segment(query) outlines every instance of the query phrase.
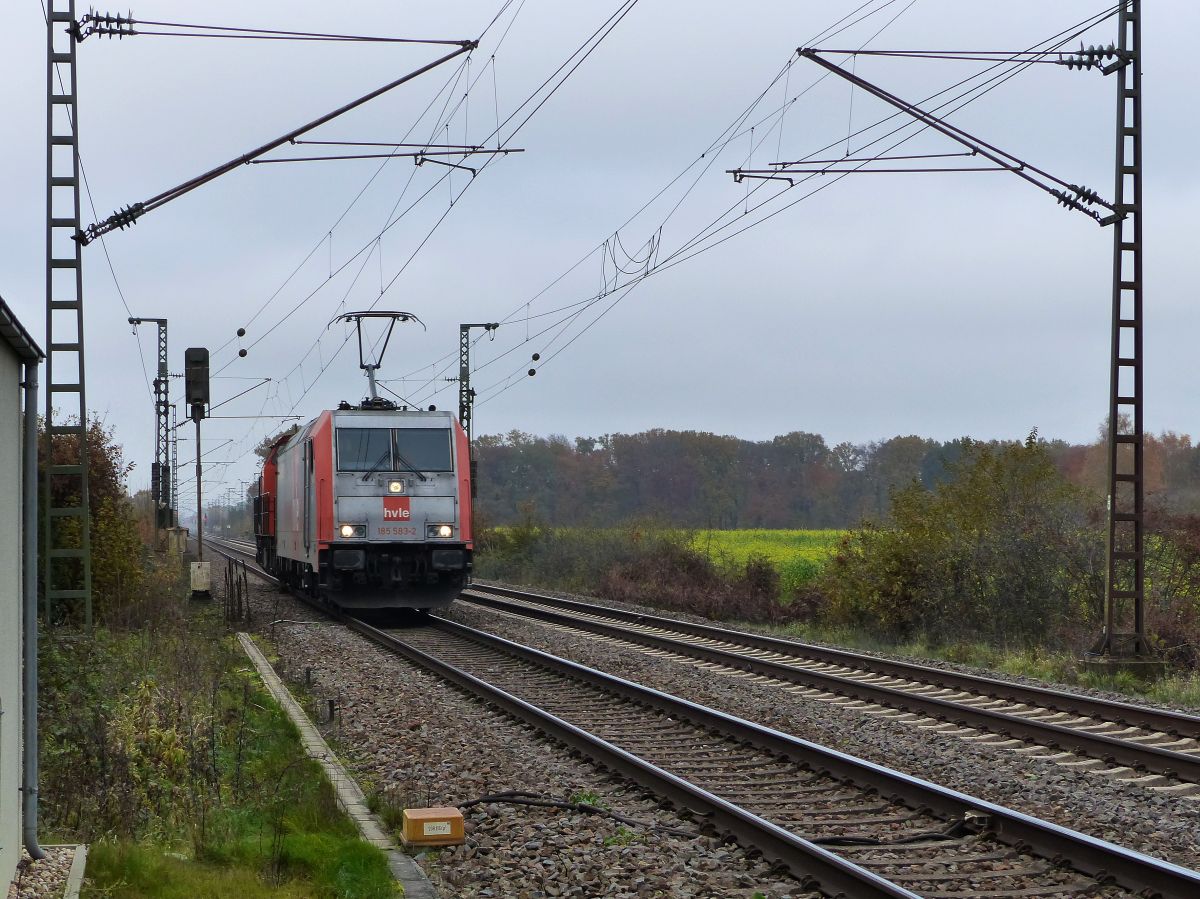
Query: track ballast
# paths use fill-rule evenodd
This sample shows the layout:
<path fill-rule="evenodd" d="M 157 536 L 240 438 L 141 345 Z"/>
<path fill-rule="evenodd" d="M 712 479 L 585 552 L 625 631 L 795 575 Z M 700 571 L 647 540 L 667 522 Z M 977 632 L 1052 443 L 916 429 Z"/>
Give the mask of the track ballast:
<path fill-rule="evenodd" d="M 396 635 L 347 616 L 337 616 L 350 628 L 535 727 L 601 765 L 621 773 L 675 804 L 705 815 L 716 828 L 778 860 L 799 877 L 830 895 L 911 897 L 1134 896 L 1192 897 L 1200 894 L 1200 874 L 875 765 L 481 631 L 434 617 L 429 628 Z"/>

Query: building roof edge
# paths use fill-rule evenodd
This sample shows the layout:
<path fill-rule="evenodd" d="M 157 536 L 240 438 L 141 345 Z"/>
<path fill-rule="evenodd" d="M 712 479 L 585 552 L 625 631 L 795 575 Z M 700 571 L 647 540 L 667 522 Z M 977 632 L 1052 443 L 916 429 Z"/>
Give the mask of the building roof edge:
<path fill-rule="evenodd" d="M 22 325 L 8 305 L 0 298 L 0 336 L 14 351 L 19 357 L 29 362 L 37 362 L 45 358 L 45 354 L 27 331 Z"/>

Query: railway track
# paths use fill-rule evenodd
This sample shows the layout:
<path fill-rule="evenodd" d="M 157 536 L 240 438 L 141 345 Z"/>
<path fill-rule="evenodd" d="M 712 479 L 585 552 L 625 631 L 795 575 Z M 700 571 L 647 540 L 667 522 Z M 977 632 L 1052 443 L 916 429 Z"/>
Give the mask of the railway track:
<path fill-rule="evenodd" d="M 1096 770 L 1168 795 L 1200 795 L 1200 717 L 961 673 L 749 633 L 499 587 L 475 585 L 462 597 L 462 601 L 694 664 L 699 661 L 715 673 L 749 675 L 813 699 L 846 705 L 864 714 L 885 716 L 971 741 L 1056 762 L 1075 769 Z"/>
<path fill-rule="evenodd" d="M 347 616 L 336 616 L 351 629 L 540 730 L 570 748 L 708 819 L 714 827 L 782 863 L 811 888 L 852 897 L 1160 897 L 1171 899 L 1200 896 L 1200 874 L 923 781 L 436 616 L 427 629 L 388 632 Z M 250 555 L 247 549 L 226 544 L 222 551 Z"/>

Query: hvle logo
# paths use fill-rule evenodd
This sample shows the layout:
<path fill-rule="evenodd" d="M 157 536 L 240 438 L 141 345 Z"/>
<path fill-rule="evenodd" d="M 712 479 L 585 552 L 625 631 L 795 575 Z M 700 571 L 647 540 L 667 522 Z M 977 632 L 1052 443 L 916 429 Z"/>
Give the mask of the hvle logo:
<path fill-rule="evenodd" d="M 383 518 L 384 522 L 393 521 L 411 521 L 410 496 L 385 496 L 383 500 Z"/>

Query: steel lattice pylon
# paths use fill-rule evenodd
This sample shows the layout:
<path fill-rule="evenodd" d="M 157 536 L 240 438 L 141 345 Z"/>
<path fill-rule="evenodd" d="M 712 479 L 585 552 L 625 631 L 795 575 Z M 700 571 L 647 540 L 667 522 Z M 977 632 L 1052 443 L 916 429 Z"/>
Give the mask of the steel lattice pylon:
<path fill-rule="evenodd" d="M 459 378 L 459 418 L 468 440 L 468 444 L 473 446 L 473 409 L 475 393 L 470 383 L 470 350 L 471 346 L 470 333 L 472 329 L 482 329 L 486 332 L 491 333 L 498 329 L 500 323 L 493 322 L 489 323 L 460 323 Z"/>
<path fill-rule="evenodd" d="M 1010 171 L 1054 197 L 1060 205 L 1093 218 L 1100 226 L 1113 226 L 1112 309 L 1107 461 L 1108 495 L 1103 633 L 1092 649 L 1089 664 L 1098 657 L 1101 665 L 1133 663 L 1146 672 L 1161 663 L 1155 659 L 1145 629 L 1145 520 L 1143 367 L 1142 86 L 1142 0 L 1122 0 L 1099 19 L 1118 15 L 1119 44 L 1064 50 L 1066 40 L 1042 49 L 1011 51 L 946 51 L 933 54 L 935 58 L 990 59 L 1022 65 L 1044 63 L 1117 76 L 1115 194 L 1110 203 L 1088 187 L 1070 183 L 983 140 L 927 110 L 906 101 L 854 73 L 822 58 L 822 54 L 854 55 L 856 51 L 799 47 L 797 53 L 963 146 L 970 156 L 981 156 L 993 165 L 945 167 L 945 153 L 853 157 L 848 147 L 844 158 L 771 162 L 769 168 L 730 169 L 737 183 L 746 178 L 787 181 L 793 187 L 799 179 L 834 173 L 840 176 L 864 172 Z M 923 51 L 870 51 L 877 56 L 930 56 Z M 883 160 L 904 163 L 895 169 L 871 165 Z"/>
<path fill-rule="evenodd" d="M 469 446 L 471 441 L 473 404 L 474 392 L 470 385 L 470 330 L 473 325 L 465 324 L 460 326 L 459 403 L 459 415 L 460 423 L 466 433 Z"/>
<path fill-rule="evenodd" d="M 1144 622 L 1144 496 L 1142 190 L 1141 0 L 1126 0 L 1119 11 L 1119 49 L 1129 53 L 1131 63 L 1117 72 L 1117 120 L 1114 206 L 1121 217 L 1114 225 L 1110 399 L 1108 425 L 1108 464 L 1109 485 L 1104 631 L 1093 652 L 1113 656 L 1147 656 L 1151 653 Z"/>
<path fill-rule="evenodd" d="M 155 455 L 151 470 L 151 492 L 155 533 L 155 547 L 159 546 L 158 534 L 161 529 L 173 526 L 171 511 L 173 504 L 172 474 L 174 463 L 170 458 L 170 449 L 172 433 L 170 417 L 168 354 L 168 320 L 161 318 L 144 318 L 130 317 L 129 322 L 134 325 L 148 323 L 157 325 L 157 373 L 154 382 L 155 416 L 156 424 Z"/>
<path fill-rule="evenodd" d="M 178 435 L 177 406 L 171 403 L 170 410 L 170 432 L 171 436 L 170 449 L 170 503 L 168 507 L 168 527 L 173 528 L 178 527 Z"/>
<path fill-rule="evenodd" d="M 47 83 L 46 382 L 46 465 L 44 473 L 45 540 L 43 610 L 47 622 L 53 622 L 57 604 L 67 602 L 82 608 L 84 626 L 92 626 L 90 525 L 87 456 L 87 415 L 85 384 L 83 289 L 81 245 L 76 238 L 80 230 L 80 168 L 78 148 L 76 16 L 74 0 L 47 0 Z"/>

